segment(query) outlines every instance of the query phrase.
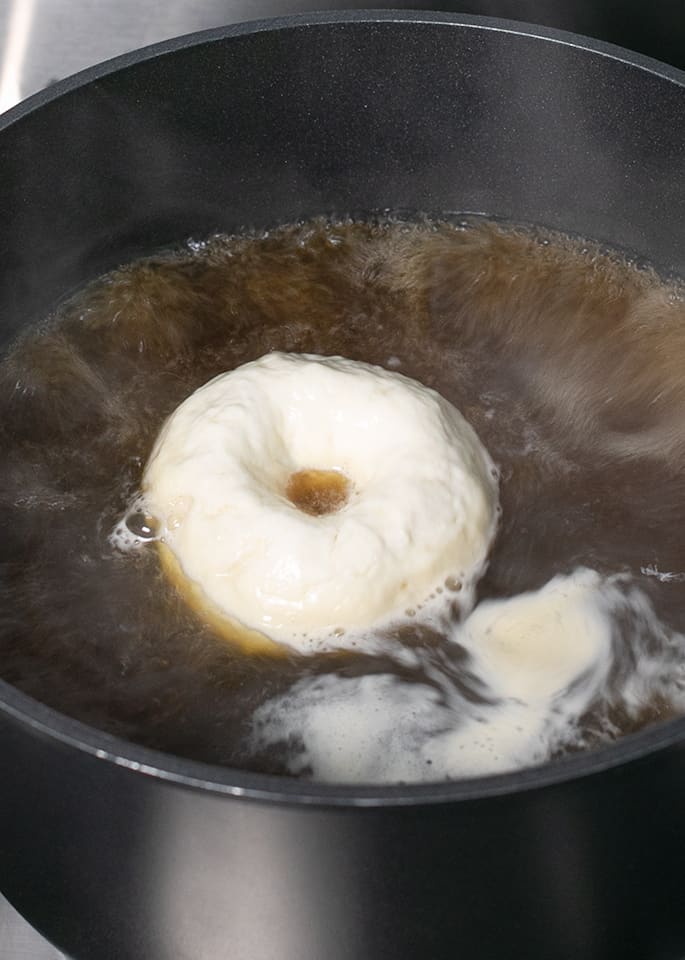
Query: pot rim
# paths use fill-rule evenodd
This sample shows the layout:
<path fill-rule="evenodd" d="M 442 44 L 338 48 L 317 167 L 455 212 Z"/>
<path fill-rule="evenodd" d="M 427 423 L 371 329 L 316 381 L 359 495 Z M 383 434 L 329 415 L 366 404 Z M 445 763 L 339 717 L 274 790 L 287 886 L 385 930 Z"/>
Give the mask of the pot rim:
<path fill-rule="evenodd" d="M 685 88 L 685 70 L 611 43 L 591 38 L 572 32 L 509 19 L 453 13 L 404 10 L 375 10 L 371 8 L 297 14 L 246 21 L 186 34 L 148 45 L 103 61 L 60 80 L 35 93 L 0 115 L 0 131 L 37 109 L 66 94 L 112 73 L 163 55 L 205 43 L 260 33 L 315 26 L 357 23 L 404 23 L 431 24 L 526 36 L 552 43 L 573 47 L 606 57 L 654 74 Z"/>
<path fill-rule="evenodd" d="M 679 745 L 685 741 L 685 716 L 627 735 L 612 744 L 530 768 L 469 779 L 431 783 L 377 785 L 320 783 L 250 772 L 189 760 L 129 742 L 73 719 L 45 705 L 0 679 L 0 712 L 41 738 L 55 741 L 100 760 L 181 787 L 275 803 L 324 806 L 357 807 L 409 806 L 460 802 L 520 793 L 598 774 Z M 505 19 L 435 12 L 396 10 L 346 10 L 301 14 L 238 23 L 189 34 L 150 45 L 99 63 L 53 84 L 0 115 L 0 131 L 55 100 L 114 72 L 196 45 L 264 32 L 359 23 L 389 23 L 428 24 L 513 34 L 581 49 L 646 71 L 685 88 L 685 71 L 615 45 L 565 31 Z"/>
<path fill-rule="evenodd" d="M 75 720 L 40 702 L 0 679 L 0 712 L 42 739 L 52 740 L 102 761 L 175 785 L 217 794 L 270 802 L 310 806 L 375 807 L 415 806 L 462 802 L 515 794 L 549 787 L 599 774 L 685 744 L 685 716 L 626 735 L 614 743 L 531 767 L 498 774 L 449 781 L 374 785 L 306 781 L 292 777 L 270 775 L 187 759 L 133 743 Z"/>

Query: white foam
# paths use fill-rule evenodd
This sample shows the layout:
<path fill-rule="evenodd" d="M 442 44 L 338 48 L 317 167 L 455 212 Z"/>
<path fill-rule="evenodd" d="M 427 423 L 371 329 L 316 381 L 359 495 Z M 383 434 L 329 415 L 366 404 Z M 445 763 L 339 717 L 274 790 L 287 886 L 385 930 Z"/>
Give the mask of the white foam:
<path fill-rule="evenodd" d="M 647 566 L 641 566 L 641 572 L 644 576 L 653 577 L 663 583 L 685 582 L 685 573 L 681 572 L 664 571 L 660 571 L 655 563 Z"/>
<path fill-rule="evenodd" d="M 323 781 L 361 783 L 437 781 L 503 772 L 544 762 L 560 748 L 583 744 L 579 719 L 591 708 L 606 717 L 608 708 L 619 706 L 632 717 L 656 694 L 685 706 L 685 639 L 660 625 L 646 597 L 617 578 L 604 579 L 592 571 L 581 569 L 566 577 L 556 577 L 539 591 L 479 605 L 452 638 L 469 654 L 459 670 L 426 660 L 423 682 L 408 682 L 388 673 L 346 679 L 332 674 L 299 680 L 286 695 L 265 703 L 255 714 L 252 737 L 255 752 L 285 742 L 301 744 L 287 753 L 290 772 Z M 617 671 L 616 653 L 625 664 Z"/>

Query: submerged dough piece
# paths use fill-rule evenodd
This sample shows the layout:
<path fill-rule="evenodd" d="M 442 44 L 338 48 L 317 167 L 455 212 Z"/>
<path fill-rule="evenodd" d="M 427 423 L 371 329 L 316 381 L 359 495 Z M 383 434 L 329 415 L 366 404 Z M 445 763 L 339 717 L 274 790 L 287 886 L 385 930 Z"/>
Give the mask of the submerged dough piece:
<path fill-rule="evenodd" d="M 421 660 L 432 683 L 410 682 L 388 673 L 344 678 L 335 673 L 302 677 L 286 692 L 260 706 L 252 720 L 251 747 L 257 751 L 278 746 L 291 772 L 316 780 L 343 783 L 386 783 L 432 781 L 496 774 L 545 762 L 556 750 L 578 742 L 580 717 L 606 693 L 614 660 L 612 640 L 617 624 L 616 615 L 634 610 L 650 614 L 642 622 L 659 631 L 658 621 L 639 597 L 625 595 L 614 582 L 581 567 L 568 576 L 556 576 L 539 590 L 481 603 L 462 625 L 455 626 L 453 639 L 471 654 L 459 681 L 429 658 Z M 632 684 L 629 679 L 615 694 L 619 703 Z M 398 652 L 389 641 L 384 652 L 391 657 Z"/>
<path fill-rule="evenodd" d="M 496 471 L 483 445 L 459 412 L 435 392 L 399 374 L 347 359 L 273 353 L 213 379 L 182 403 L 163 426 L 144 473 L 143 490 L 147 508 L 158 523 L 160 536 L 197 598 L 199 590 L 212 620 L 222 617 L 306 652 L 323 647 L 331 633 L 372 627 L 423 603 L 448 576 L 468 583 L 480 574 L 496 527 L 498 494 Z M 324 487 L 333 474 L 334 495 L 308 503 L 301 484 Z"/>
<path fill-rule="evenodd" d="M 555 577 L 539 590 L 524 593 L 506 600 L 485 601 L 479 604 L 464 625 L 461 641 L 476 659 L 475 669 L 480 677 L 501 696 L 531 703 L 550 700 L 585 679 L 595 682 L 605 678 L 611 659 L 612 622 L 607 610 L 610 598 L 614 600 L 615 589 L 605 584 L 595 571 L 580 567 L 572 575 Z"/>

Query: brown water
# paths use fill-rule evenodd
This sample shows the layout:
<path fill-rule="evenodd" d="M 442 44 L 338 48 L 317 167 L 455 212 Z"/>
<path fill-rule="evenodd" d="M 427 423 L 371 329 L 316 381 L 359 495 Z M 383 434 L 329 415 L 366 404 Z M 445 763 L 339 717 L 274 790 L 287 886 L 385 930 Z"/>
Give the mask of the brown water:
<path fill-rule="evenodd" d="M 349 678 L 388 671 L 405 682 L 424 678 L 441 662 L 467 696 L 478 696 L 460 674 L 458 647 L 448 650 L 434 631 L 408 620 L 395 636 L 424 654 L 419 666 L 402 665 L 386 655 L 330 654 L 319 657 L 244 657 L 211 632 L 166 584 L 153 548 L 122 556 L 107 538 L 136 493 L 147 457 L 163 420 L 188 394 L 213 376 L 274 350 L 345 356 L 394 369 L 436 389 L 466 415 L 501 470 L 502 521 L 487 571 L 479 586 L 479 598 L 509 597 L 583 565 L 604 574 L 628 573 L 668 631 L 685 629 L 685 542 L 682 536 L 685 448 L 685 304 L 680 290 L 595 245 L 492 224 L 327 223 L 320 221 L 259 236 L 223 237 L 125 267 L 90 286 L 13 349 L 0 368 L 0 427 L 5 454 L 0 480 L 0 675 L 29 694 L 87 723 L 146 745 L 203 760 L 281 772 L 287 769 L 282 750 L 252 752 L 249 735 L 252 710 L 302 678 L 321 673 Z M 635 716 L 610 699 L 588 714 L 583 741 L 587 745 L 672 715 L 674 706 L 657 694 Z M 623 636 L 640 634 L 645 645 L 658 642 L 643 626 L 621 624 Z M 635 645 L 625 641 L 626 664 L 635 656 Z"/>

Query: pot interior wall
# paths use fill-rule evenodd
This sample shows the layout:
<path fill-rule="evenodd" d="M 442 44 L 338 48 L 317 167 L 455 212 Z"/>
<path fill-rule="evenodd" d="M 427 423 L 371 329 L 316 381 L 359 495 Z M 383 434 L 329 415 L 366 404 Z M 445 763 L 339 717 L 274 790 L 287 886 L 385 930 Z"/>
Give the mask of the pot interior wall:
<path fill-rule="evenodd" d="M 685 135 L 684 87 L 666 77 L 587 49 L 513 32 L 441 23 L 347 21 L 228 36 L 219 32 L 203 42 L 191 43 L 102 75 L 35 110 L 21 108 L 0 136 L 0 184 L 3 339 L 42 314 L 58 299 L 103 271 L 139 254 L 213 231 L 265 226 L 322 213 L 346 214 L 387 209 L 435 213 L 468 211 L 542 224 L 632 249 L 668 272 L 685 273 L 683 147 Z"/>

